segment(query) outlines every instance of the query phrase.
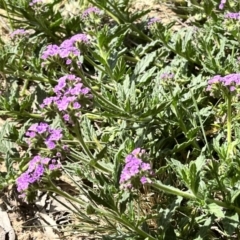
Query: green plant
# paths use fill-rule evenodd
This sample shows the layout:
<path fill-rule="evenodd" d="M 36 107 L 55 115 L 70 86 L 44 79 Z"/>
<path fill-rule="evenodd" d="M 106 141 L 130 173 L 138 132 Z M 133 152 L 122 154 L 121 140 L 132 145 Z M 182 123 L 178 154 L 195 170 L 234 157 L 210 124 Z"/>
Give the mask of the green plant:
<path fill-rule="evenodd" d="M 227 19 L 222 11 L 239 11 L 239 4 L 229 1 L 223 10 L 218 9 L 219 1 L 189 1 L 185 9 L 187 14 L 192 14 L 196 17 L 192 24 L 175 33 L 172 23 L 164 25 L 157 19 L 148 21 L 144 17 L 148 11 L 131 13 L 131 1 L 89 0 L 83 8 L 75 2 L 81 14 L 63 17 L 60 1 L 35 3 L 35 9 L 26 0 L 18 2 L 0 1 L 0 8 L 7 10 L 12 29 L 23 28 L 10 42 L 1 45 L 0 70 L 7 83 L 7 88 L 3 88 L 0 100 L 0 114 L 7 120 L 0 132 L 0 151 L 8 173 L 1 173 L 0 182 L 1 189 L 16 182 L 20 196 L 31 202 L 36 196 L 36 190 L 59 194 L 71 203 L 80 223 L 73 228 L 83 232 L 92 232 L 104 239 L 227 239 L 239 237 L 238 217 L 240 212 L 239 197 L 239 137 L 238 110 L 239 62 L 238 33 L 235 27 L 235 19 Z M 67 177 L 76 190 L 74 195 L 59 189 L 57 180 L 63 176 Z M 221 75 L 213 88 L 217 94 L 215 98 L 209 93 L 208 80 L 217 75 Z M 227 76 L 235 76 L 229 85 Z M 141 147 L 145 152 L 138 152 Z"/>

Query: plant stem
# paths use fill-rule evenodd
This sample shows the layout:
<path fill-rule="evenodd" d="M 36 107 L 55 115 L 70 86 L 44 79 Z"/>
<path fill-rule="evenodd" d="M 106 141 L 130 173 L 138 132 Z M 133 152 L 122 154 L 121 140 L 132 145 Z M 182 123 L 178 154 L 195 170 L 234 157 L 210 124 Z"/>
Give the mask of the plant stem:
<path fill-rule="evenodd" d="M 188 130 L 183 120 L 182 116 L 183 115 L 179 112 L 178 107 L 176 103 L 177 102 L 175 96 L 174 96 L 172 91 L 171 86 L 169 86 L 169 90 L 172 98 L 173 99 L 172 103 L 173 109 L 176 116 L 178 118 L 180 127 L 183 132 L 185 136 L 188 140 L 192 140 L 188 137 L 187 136 Z M 195 148 L 200 151 L 200 148 L 195 138 L 192 143 Z"/>
<path fill-rule="evenodd" d="M 84 151 L 88 156 L 91 160 L 94 160 L 94 157 L 91 152 L 86 145 L 82 137 L 81 131 L 79 126 L 77 126 L 78 124 L 78 122 L 75 118 L 74 120 L 75 123 L 74 128 L 75 132 L 78 140 L 81 145 L 81 147 L 82 147 Z"/>
<path fill-rule="evenodd" d="M 199 200 L 201 201 L 203 199 L 200 199 L 196 196 L 194 194 L 182 191 L 174 187 L 165 185 L 163 184 L 159 181 L 155 181 L 147 185 L 151 186 L 156 189 L 164 192 L 167 193 L 178 196 L 181 196 L 188 199 L 195 200 Z M 208 198 L 204 200 L 207 203 L 214 203 L 224 208 L 236 211 L 239 215 L 240 213 L 240 208 L 230 203 L 226 202 L 222 202 L 218 200 Z"/>
<path fill-rule="evenodd" d="M 84 84 L 91 89 L 91 92 L 99 98 L 102 102 L 106 104 L 106 106 L 107 106 L 114 111 L 120 112 L 121 113 L 125 113 L 123 114 L 127 115 L 125 111 L 114 104 L 106 99 L 100 94 L 95 91 L 85 79 L 84 74 L 80 71 L 82 70 L 77 70 L 77 72 L 80 76 Z"/>
<path fill-rule="evenodd" d="M 175 195 L 184 197 L 185 198 L 193 200 L 197 200 L 197 197 L 193 194 L 186 192 L 180 190 L 171 186 L 166 186 L 168 185 L 163 184 L 159 181 L 155 181 L 148 185 L 153 187 L 154 187 L 154 188 L 167 193 Z"/>
<path fill-rule="evenodd" d="M 230 93 L 227 98 L 227 137 L 228 147 L 231 143 L 232 127 L 231 123 L 232 121 L 232 109 L 231 105 L 232 97 Z"/>
<path fill-rule="evenodd" d="M 19 116 L 21 117 L 25 117 L 34 118 L 41 119 L 44 117 L 40 114 L 35 114 L 26 112 L 10 111 L 0 110 L 0 115 L 4 116 L 19 117 Z"/>
<path fill-rule="evenodd" d="M 110 217 L 111 219 L 116 221 L 122 224 L 122 225 L 135 231 L 140 235 L 145 237 L 145 239 L 153 240 L 157 240 L 146 232 L 137 227 L 133 226 L 132 223 L 128 222 L 128 220 L 123 217 L 118 216 L 118 213 L 115 213 L 111 211 L 106 211 L 100 208 L 92 206 L 92 207 L 97 213 L 102 215 L 106 217 Z M 77 203 L 83 206 L 87 207 L 88 203 L 83 201 L 78 198 L 76 198 L 61 190 L 57 188 L 50 178 L 48 179 L 51 185 L 51 188 L 49 188 L 45 189 L 51 192 L 56 193 L 64 198 Z"/>
<path fill-rule="evenodd" d="M 110 173 L 112 171 L 107 168 L 103 166 L 99 163 L 98 163 L 96 159 L 92 154 L 88 147 L 86 145 L 82 137 L 82 135 L 80 127 L 78 122 L 77 119 L 74 119 L 75 124 L 74 129 L 78 140 L 81 146 L 84 151 L 88 156 L 90 159 L 90 165 L 101 170 L 102 171 L 106 173 Z"/>
<path fill-rule="evenodd" d="M 24 83 L 23 88 L 20 94 L 20 96 L 24 96 L 29 83 L 29 79 L 26 79 Z"/>

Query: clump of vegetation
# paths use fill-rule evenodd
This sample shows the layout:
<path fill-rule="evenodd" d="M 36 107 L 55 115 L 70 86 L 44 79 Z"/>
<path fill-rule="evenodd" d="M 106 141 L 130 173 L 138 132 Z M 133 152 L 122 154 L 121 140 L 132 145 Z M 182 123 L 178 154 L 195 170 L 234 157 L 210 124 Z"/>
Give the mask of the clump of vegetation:
<path fill-rule="evenodd" d="M 180 14 L 184 22 L 186 18 L 192 19 L 176 31 L 174 22 L 164 25 L 159 18 L 146 19 L 148 11 L 132 12 L 129 0 L 108 0 L 70 1 L 65 4 L 59 0 L 0 0 L 0 8 L 5 10 L 12 29 L 9 42 L 0 41 L 0 72 L 7 84 L 1 88 L 0 107 L 1 118 L 7 119 L 0 132 L 0 150 L 7 172 L 0 175 L 0 188 L 4 189 L 11 184 L 15 184 L 20 198 L 29 203 L 37 197 L 37 190 L 58 194 L 70 202 L 75 209 L 74 214 L 78 217 L 79 225 L 73 227 L 75 231 L 91 233 L 104 239 L 239 239 L 240 190 L 239 105 L 240 79 L 239 18 L 240 4 L 236 1 L 205 0 L 201 1 L 187 0 Z M 76 189 L 75 195 L 59 188 L 57 179 L 65 176 Z"/>

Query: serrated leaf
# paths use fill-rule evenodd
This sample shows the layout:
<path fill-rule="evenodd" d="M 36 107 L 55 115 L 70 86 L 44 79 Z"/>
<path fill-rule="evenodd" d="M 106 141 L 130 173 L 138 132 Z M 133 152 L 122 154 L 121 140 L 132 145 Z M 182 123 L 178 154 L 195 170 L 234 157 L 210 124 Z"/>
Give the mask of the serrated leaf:
<path fill-rule="evenodd" d="M 136 76 L 144 72 L 151 64 L 155 59 L 157 55 L 157 51 L 155 51 L 153 52 L 149 54 L 148 54 L 139 61 L 136 65 L 134 71 L 134 75 L 136 75 Z"/>
<path fill-rule="evenodd" d="M 145 72 L 144 73 L 144 74 L 138 77 L 136 81 L 136 82 L 143 83 L 147 82 L 152 76 L 153 78 L 153 74 L 156 70 L 158 68 L 154 66 L 154 67 Z"/>
<path fill-rule="evenodd" d="M 111 205 L 107 204 L 109 203 L 107 202 L 103 199 L 91 191 L 88 191 L 88 193 L 92 199 L 94 201 L 98 204 L 103 206 L 107 208 L 111 208 Z"/>
<path fill-rule="evenodd" d="M 200 127 L 194 127 L 196 128 L 192 128 L 186 133 L 186 137 L 189 139 L 194 139 L 192 138 L 196 137 L 197 132 L 198 134 L 199 128 Z"/>
<path fill-rule="evenodd" d="M 191 139 L 188 141 L 180 144 L 176 144 L 172 151 L 175 152 L 181 151 L 182 150 L 186 148 L 192 144 L 194 140 L 195 139 Z"/>

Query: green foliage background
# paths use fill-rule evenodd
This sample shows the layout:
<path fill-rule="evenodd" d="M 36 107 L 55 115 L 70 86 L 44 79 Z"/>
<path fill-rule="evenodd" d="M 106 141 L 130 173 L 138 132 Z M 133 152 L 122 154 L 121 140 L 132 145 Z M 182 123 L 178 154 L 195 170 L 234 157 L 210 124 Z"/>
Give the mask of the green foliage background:
<path fill-rule="evenodd" d="M 0 98 L 0 113 L 5 122 L 0 133 L 0 150 L 7 172 L 1 172 L 0 185 L 2 189 L 15 182 L 16 178 L 23 172 L 34 153 L 51 154 L 39 144 L 30 150 L 24 139 L 24 135 L 28 127 L 33 123 L 45 121 L 53 126 L 63 128 L 65 132 L 64 139 L 70 146 L 70 151 L 66 155 L 61 174 L 68 177 L 76 188 L 78 196 L 71 196 L 66 192 L 59 190 L 54 176 L 46 176 L 42 183 L 33 187 L 29 193 L 29 201 L 38 190 L 58 193 L 74 204 L 75 212 L 79 219 L 79 225 L 73 227 L 76 231 L 93 233 L 106 239 L 238 239 L 240 206 L 239 189 L 240 180 L 239 141 L 239 98 L 237 94 L 231 98 L 231 143 L 227 138 L 227 110 L 229 106 L 225 96 L 219 93 L 216 99 L 206 91 L 208 80 L 215 75 L 225 75 L 239 72 L 239 21 L 224 19 L 224 12 L 240 12 L 240 3 L 228 0 L 223 11 L 218 9 L 219 1 L 215 0 L 196 1 L 190 0 L 173 5 L 173 10 L 177 12 L 182 21 L 191 17 L 192 21 L 187 27 L 183 27 L 177 31 L 173 29 L 174 22 L 167 25 L 157 23 L 148 28 L 146 15 L 149 11 L 131 12 L 130 0 L 99 0 L 77 1 L 78 9 L 70 10 L 67 16 L 63 14 L 64 5 L 58 0 L 45 4 L 40 13 L 32 9 L 27 0 L 0 0 L 0 8 L 5 10 L 12 29 L 24 28 L 32 31 L 29 37 L 6 43 L 1 40 L 0 53 L 0 72 L 7 84 Z M 81 77 L 84 84 L 90 88 L 94 97 L 92 106 L 82 111 L 81 118 L 76 120 L 76 129 L 65 125 L 56 112 L 49 110 L 43 114 L 39 106 L 45 97 L 53 95 L 53 90 L 58 78 L 71 72 Z M 146 149 L 149 155 L 149 160 L 155 172 L 153 183 L 131 191 L 120 190 L 119 179 L 126 155 L 138 147 Z M 57 44 L 77 33 L 88 33 L 92 39 L 90 47 L 84 49 L 81 57 L 82 69 L 74 65 L 72 71 L 59 60 L 51 61 L 43 68 L 40 57 L 47 44 Z M 87 20 L 81 17 L 81 12 L 89 6 L 95 6 L 103 11 L 102 17 L 94 16 Z M 165 73 L 173 73 L 175 78 L 164 80 L 161 76 Z"/>

